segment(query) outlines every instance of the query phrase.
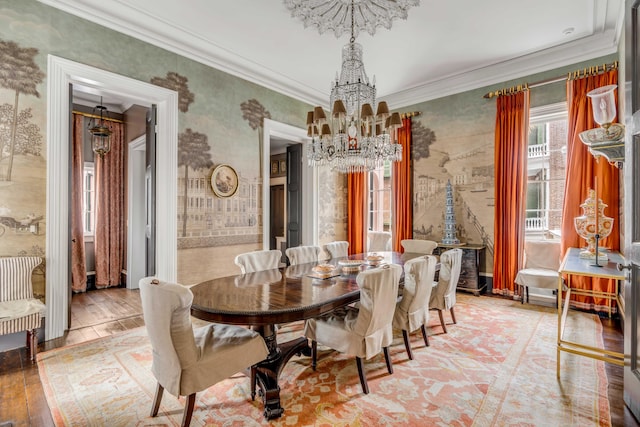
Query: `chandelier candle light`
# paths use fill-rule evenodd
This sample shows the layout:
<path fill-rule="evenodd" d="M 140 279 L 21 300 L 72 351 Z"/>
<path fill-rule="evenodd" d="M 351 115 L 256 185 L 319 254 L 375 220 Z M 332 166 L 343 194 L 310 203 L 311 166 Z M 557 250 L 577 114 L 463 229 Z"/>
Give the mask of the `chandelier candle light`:
<path fill-rule="evenodd" d="M 337 36 L 341 35 L 346 25 L 346 18 L 350 16 L 351 41 L 342 48 L 342 66 L 340 74 L 331 85 L 330 105 L 331 109 L 328 119 L 323 108 L 318 106 L 307 114 L 308 136 L 313 139 L 307 148 L 308 165 L 313 166 L 330 165 L 333 170 L 344 173 L 366 172 L 383 166 L 385 161 L 402 161 L 402 146 L 396 142 L 397 130 L 403 125 L 399 113 L 390 114 L 387 103 L 383 101 L 376 103 L 375 76 L 371 84 L 363 66 L 362 46 L 354 41 L 357 30 L 355 17 L 356 9 L 359 14 L 357 22 L 373 35 L 377 26 L 382 25 L 390 29 L 392 19 L 398 17 L 406 18 L 406 9 L 419 4 L 419 0 L 391 1 L 351 0 L 350 4 L 344 0 L 285 0 L 286 6 L 307 25 L 317 25 L 320 32 L 332 28 Z"/>

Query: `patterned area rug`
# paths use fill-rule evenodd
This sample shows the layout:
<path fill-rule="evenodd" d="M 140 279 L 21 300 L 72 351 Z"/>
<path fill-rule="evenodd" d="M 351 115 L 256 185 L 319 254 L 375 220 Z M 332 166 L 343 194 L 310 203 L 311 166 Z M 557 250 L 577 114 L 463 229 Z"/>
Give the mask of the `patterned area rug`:
<path fill-rule="evenodd" d="M 561 381 L 556 380 L 556 352 L 557 316 L 554 310 L 502 299 L 459 294 L 456 309 L 457 325 L 448 325 L 448 334 L 442 333 L 437 314 L 432 313 L 429 330 L 431 347 L 425 347 L 420 332 L 412 334 L 413 361 L 408 360 L 399 332 L 390 351 L 394 366 L 394 375 L 388 375 L 382 354 L 364 362 L 371 394 L 362 394 L 354 359 L 320 346 L 317 372 L 312 371 L 307 357 L 294 357 L 283 370 L 280 385 L 284 416 L 269 423 L 263 419 L 261 401 L 250 401 L 248 377 L 239 374 L 198 394 L 192 426 L 392 426 L 608 426 L 610 421 L 606 371 L 603 362 L 562 352 Z M 184 400 L 165 394 L 158 417 L 149 418 L 156 382 L 150 371 L 151 351 L 145 328 L 139 328 L 119 335 L 40 353 L 38 367 L 48 403 L 57 426 L 172 426 L 180 424 Z M 588 345 L 602 346 L 601 324 L 595 315 L 571 311 L 566 331 L 575 340 Z M 279 336 L 282 340 L 302 334 L 299 323 L 283 327 Z"/>

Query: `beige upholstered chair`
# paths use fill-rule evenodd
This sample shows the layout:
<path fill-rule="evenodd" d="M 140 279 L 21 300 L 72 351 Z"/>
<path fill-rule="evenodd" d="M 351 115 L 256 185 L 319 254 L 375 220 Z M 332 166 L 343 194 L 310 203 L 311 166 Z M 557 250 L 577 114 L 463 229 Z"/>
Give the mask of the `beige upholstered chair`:
<path fill-rule="evenodd" d="M 182 422 L 182 426 L 188 426 L 194 409 L 196 393 L 206 389 L 220 381 L 265 359 L 268 353 L 264 340 L 258 333 L 247 328 L 231 325 L 210 324 L 193 330 L 189 311 L 193 300 L 193 295 L 187 287 L 150 278 L 142 278 L 139 283 L 144 320 L 153 351 L 152 372 L 157 380 L 157 388 L 151 412 L 152 417 L 156 416 L 160 405 L 164 389 L 175 396 L 187 396 Z M 250 378 L 253 385 L 255 378 Z"/>
<path fill-rule="evenodd" d="M 429 240 L 413 239 L 407 239 L 400 241 L 403 248 L 405 253 L 415 253 L 428 255 L 432 254 L 434 249 L 438 246 L 437 242 Z"/>
<path fill-rule="evenodd" d="M 240 268 L 242 274 L 251 273 L 251 272 L 268 270 L 278 268 L 279 266 L 280 259 L 282 255 L 280 250 L 262 250 L 260 251 L 256 251 L 240 254 L 236 256 L 234 261 Z"/>
<path fill-rule="evenodd" d="M 327 253 L 330 259 L 340 258 L 344 258 L 348 257 L 348 253 L 349 243 L 348 241 L 333 241 L 335 242 L 328 243 L 323 246 L 323 250 Z"/>
<path fill-rule="evenodd" d="M 291 247 L 286 249 L 285 253 L 288 258 L 291 265 L 305 264 L 306 263 L 317 262 L 319 254 L 320 254 L 321 248 L 317 246 L 299 246 L 297 247 Z"/>
<path fill-rule="evenodd" d="M 391 251 L 391 239 L 392 235 L 390 232 L 370 231 L 368 233 L 368 251 L 370 252 Z"/>
<path fill-rule="evenodd" d="M 4 335 L 27 331 L 27 348 L 31 362 L 35 362 L 38 349 L 38 341 L 36 330 L 40 327 L 46 307 L 39 299 L 33 297 L 33 285 L 31 281 L 33 269 L 42 263 L 42 257 L 9 257 L 0 259 L 0 335 Z"/>
<path fill-rule="evenodd" d="M 439 279 L 433 290 L 430 297 L 429 308 L 437 310 L 444 333 L 447 333 L 443 313 L 444 310 L 450 310 L 453 323 L 456 323 L 454 308 L 456 301 L 456 289 L 461 269 L 462 257 L 462 249 L 456 248 L 443 252 L 440 256 L 440 260 L 441 266 L 439 272 Z"/>
<path fill-rule="evenodd" d="M 393 339 L 392 324 L 400 277 L 402 273 L 402 267 L 398 265 L 384 265 L 384 266 L 359 273 L 356 280 L 360 289 L 360 302 L 358 308 L 348 307 L 342 310 L 337 310 L 330 314 L 319 318 L 308 319 L 305 324 L 304 335 L 312 341 L 312 368 L 316 370 L 317 350 L 318 343 L 332 348 L 340 352 L 355 356 L 363 392 L 368 395 L 369 391 L 364 371 L 362 359 L 369 359 L 384 350 L 388 373 L 394 373 L 389 355 L 388 348 Z"/>
<path fill-rule="evenodd" d="M 0 259 L 0 335 L 4 335 L 26 331 L 26 344 L 31 362 L 36 362 L 37 344 L 37 330 L 41 325 L 41 321 L 45 311 L 45 305 L 38 299 L 33 297 L 32 275 L 33 271 L 43 260 L 39 257 L 9 257 Z"/>
<path fill-rule="evenodd" d="M 561 260 L 561 250 L 560 241 L 556 240 L 540 240 L 536 241 L 525 241 L 524 250 L 524 268 L 518 272 L 514 282 L 522 288 L 522 303 L 529 300 L 529 287 L 549 289 L 553 290 L 556 295 L 556 306 L 557 304 L 557 293 L 559 277 L 559 271 Z"/>
<path fill-rule="evenodd" d="M 401 299 L 396 305 L 393 321 L 393 327 L 402 330 L 404 342 L 409 359 L 413 359 L 409 338 L 409 334 L 419 328 L 421 329 L 425 345 L 429 347 L 428 335 L 425 327 L 428 323 L 429 315 L 429 302 L 434 280 L 437 261 L 437 257 L 430 255 L 426 255 L 407 261 L 404 265 L 404 285 Z"/>

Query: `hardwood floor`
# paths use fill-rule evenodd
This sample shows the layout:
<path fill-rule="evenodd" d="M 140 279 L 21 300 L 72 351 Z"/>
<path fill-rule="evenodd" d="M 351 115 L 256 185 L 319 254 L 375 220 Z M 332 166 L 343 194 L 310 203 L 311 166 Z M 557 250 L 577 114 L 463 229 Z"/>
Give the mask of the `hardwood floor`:
<path fill-rule="evenodd" d="M 62 337 L 39 344 L 38 348 L 39 352 L 95 339 L 144 325 L 139 292 L 122 288 L 110 288 L 72 295 L 70 330 Z M 0 427 L 19 426 L 54 426 L 40 380 L 37 365 L 30 362 L 25 348 L 0 352 Z"/>
<path fill-rule="evenodd" d="M 39 344 L 39 352 L 59 347 L 83 342 L 141 326 L 143 322 L 139 292 L 121 288 L 111 288 L 73 295 L 71 328 L 63 337 Z M 40 381 L 37 366 L 29 362 L 25 347 L 0 353 L 0 427 L 19 426 L 54 426 Z M 606 363 L 606 368 L 609 384 L 608 392 L 609 396 L 612 426 L 621 426 L 636 427 L 640 425 L 627 409 L 623 402 L 623 367 Z M 603 337 L 606 348 L 615 351 L 623 351 L 623 337 L 618 320 L 604 317 L 601 321 L 603 326 Z"/>

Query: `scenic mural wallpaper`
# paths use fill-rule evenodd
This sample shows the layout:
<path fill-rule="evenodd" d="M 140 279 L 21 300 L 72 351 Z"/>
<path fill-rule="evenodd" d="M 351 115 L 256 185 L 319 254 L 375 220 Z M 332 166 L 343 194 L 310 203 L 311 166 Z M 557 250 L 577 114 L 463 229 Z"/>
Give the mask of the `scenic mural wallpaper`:
<path fill-rule="evenodd" d="M 310 105 L 168 51 L 52 8 L 33 0 L 0 0 L 0 256 L 35 255 L 50 258 L 44 252 L 47 231 L 46 202 L 47 57 L 53 55 L 177 91 L 179 95 L 178 198 L 177 202 L 178 281 L 187 284 L 237 272 L 233 259 L 236 254 L 262 248 L 262 175 L 262 162 L 263 120 L 267 118 L 303 129 Z M 413 183 L 414 237 L 439 241 L 443 238 L 445 186 L 448 181 L 452 182 L 458 237 L 462 241 L 486 246 L 480 268 L 482 274 L 490 276 L 493 268 L 494 196 L 494 151 L 495 102 L 482 97 L 488 90 L 559 75 L 588 64 L 575 65 L 486 88 L 473 90 L 400 108 L 401 112 L 416 111 L 421 113 L 413 119 Z M 347 197 L 345 176 L 321 169 L 318 192 L 319 243 L 346 239 Z M 237 173 L 238 189 L 232 197 L 218 197 L 212 191 L 210 180 L 215 166 L 228 165 Z M 532 106 L 565 100 L 564 84 L 549 85 L 532 92 Z M 36 293 L 44 296 L 43 279 L 37 286 Z M 592 64 L 608 62 L 611 57 L 595 59 Z"/>

